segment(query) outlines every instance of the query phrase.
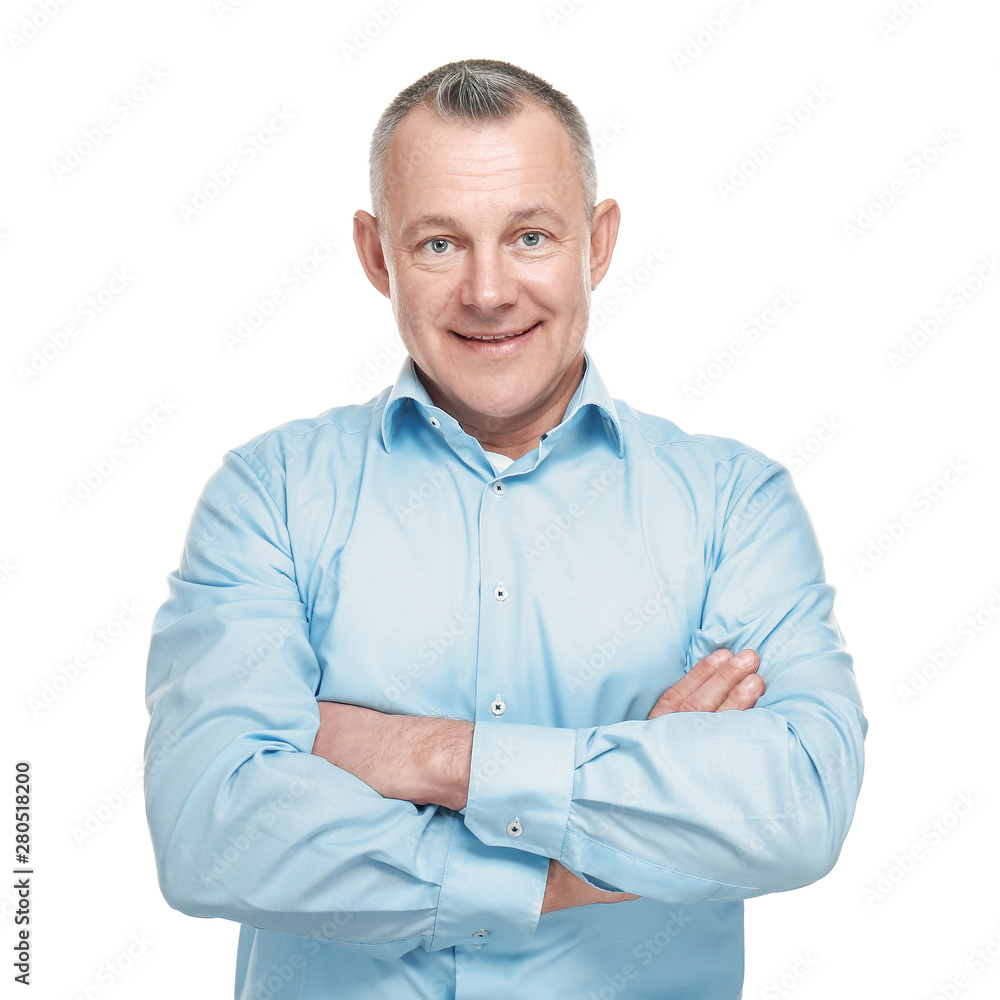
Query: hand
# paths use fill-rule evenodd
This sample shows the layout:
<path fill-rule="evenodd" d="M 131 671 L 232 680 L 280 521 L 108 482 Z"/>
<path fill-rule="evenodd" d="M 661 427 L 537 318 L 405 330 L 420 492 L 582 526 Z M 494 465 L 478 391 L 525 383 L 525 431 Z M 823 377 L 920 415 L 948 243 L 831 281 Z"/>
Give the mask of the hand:
<path fill-rule="evenodd" d="M 385 797 L 403 799 L 419 804 L 432 803 L 455 809 L 462 809 L 466 804 L 471 760 L 473 723 L 458 720 L 386 714 L 357 706 L 321 701 L 319 705 L 320 721 L 312 752 L 354 775 Z"/>
<path fill-rule="evenodd" d="M 597 903 L 614 903 L 639 899 L 638 895 L 620 892 L 610 892 L 599 889 L 579 878 L 554 859 L 550 859 L 546 886 L 541 910 L 541 914 L 566 908 Z"/>
<path fill-rule="evenodd" d="M 745 649 L 735 656 L 727 649 L 719 649 L 704 658 L 660 697 L 649 714 L 648 720 L 666 714 L 686 711 L 715 712 L 733 709 L 744 710 L 753 707 L 765 689 L 765 680 L 755 673 L 759 665 L 759 658 L 755 650 Z"/>
<path fill-rule="evenodd" d="M 667 714 L 686 711 L 714 712 L 733 709 L 740 710 L 752 708 L 765 689 L 765 682 L 755 673 L 760 663 L 755 651 L 747 649 L 735 656 L 727 649 L 720 649 L 705 657 L 660 697 L 649 714 L 648 720 Z M 580 879 L 555 860 L 551 859 L 541 914 L 565 908 L 596 903 L 614 903 L 639 899 L 637 895 L 626 893 L 612 893 L 601 890 Z"/>

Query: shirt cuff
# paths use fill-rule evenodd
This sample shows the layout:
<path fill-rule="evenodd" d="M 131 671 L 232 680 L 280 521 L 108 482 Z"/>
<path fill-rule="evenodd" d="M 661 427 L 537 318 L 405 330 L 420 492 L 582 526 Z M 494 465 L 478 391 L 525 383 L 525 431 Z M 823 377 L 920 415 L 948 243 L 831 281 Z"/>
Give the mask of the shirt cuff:
<path fill-rule="evenodd" d="M 442 881 L 430 950 L 455 947 L 478 951 L 513 951 L 527 946 L 533 936 L 541 910 L 547 880 L 548 860 L 516 849 L 488 847 L 475 837 L 456 816 Z"/>
<path fill-rule="evenodd" d="M 562 852 L 572 800 L 576 753 L 576 734 L 575 730 L 502 723 L 477 722 L 474 733 L 465 824 L 486 846 L 505 846 L 559 860 Z"/>

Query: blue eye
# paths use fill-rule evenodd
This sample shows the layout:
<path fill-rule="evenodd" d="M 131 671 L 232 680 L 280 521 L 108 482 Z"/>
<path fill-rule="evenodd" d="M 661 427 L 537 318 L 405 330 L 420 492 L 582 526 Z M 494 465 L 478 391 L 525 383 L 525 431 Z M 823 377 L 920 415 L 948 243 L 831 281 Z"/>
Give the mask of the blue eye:
<path fill-rule="evenodd" d="M 450 241 L 442 238 L 438 238 L 428 241 L 427 245 L 434 254 L 441 254 L 445 252 L 451 244 Z"/>
<path fill-rule="evenodd" d="M 532 247 L 538 246 L 545 238 L 543 234 L 536 232 L 530 232 L 524 234 L 520 237 L 525 246 Z"/>

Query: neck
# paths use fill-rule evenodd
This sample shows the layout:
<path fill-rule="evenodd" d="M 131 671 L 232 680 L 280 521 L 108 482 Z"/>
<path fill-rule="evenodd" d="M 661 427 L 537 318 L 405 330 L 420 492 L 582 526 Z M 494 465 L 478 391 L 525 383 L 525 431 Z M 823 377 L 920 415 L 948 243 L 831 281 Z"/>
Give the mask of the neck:
<path fill-rule="evenodd" d="M 559 424 L 565 413 L 568 404 L 582 379 L 584 360 L 582 352 L 563 374 L 554 390 L 545 401 L 528 413 L 501 417 L 477 412 L 450 398 L 417 367 L 417 373 L 434 404 L 457 419 L 464 431 L 477 439 L 485 450 L 504 454 L 515 460 L 538 447 L 540 436 Z"/>

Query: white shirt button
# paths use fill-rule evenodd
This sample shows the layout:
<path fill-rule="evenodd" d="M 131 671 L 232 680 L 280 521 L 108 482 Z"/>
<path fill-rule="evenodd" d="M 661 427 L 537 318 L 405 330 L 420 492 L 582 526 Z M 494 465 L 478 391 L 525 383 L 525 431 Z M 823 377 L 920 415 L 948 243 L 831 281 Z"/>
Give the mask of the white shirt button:
<path fill-rule="evenodd" d="M 498 496 L 503 496 L 505 492 L 505 486 L 503 482 L 497 479 L 492 485 L 493 492 Z"/>
<path fill-rule="evenodd" d="M 437 417 L 431 416 L 429 419 L 430 424 L 435 428 L 440 428 L 440 422 Z"/>
<path fill-rule="evenodd" d="M 498 694 L 495 700 L 490 706 L 491 712 L 496 716 L 500 716 L 505 712 L 506 706 L 504 702 L 501 699 L 500 695 Z"/>
<path fill-rule="evenodd" d="M 488 936 L 489 931 L 485 929 L 480 929 L 473 933 L 473 937 L 478 939 Z"/>
<path fill-rule="evenodd" d="M 498 602 L 502 602 L 506 600 L 508 596 L 508 592 L 501 581 L 494 590 L 494 597 Z"/>
<path fill-rule="evenodd" d="M 506 826 L 506 832 L 512 837 L 517 837 L 521 835 L 523 831 L 523 828 L 517 816 L 514 821 L 510 823 Z"/>

